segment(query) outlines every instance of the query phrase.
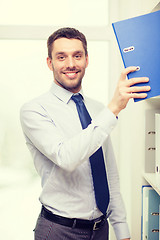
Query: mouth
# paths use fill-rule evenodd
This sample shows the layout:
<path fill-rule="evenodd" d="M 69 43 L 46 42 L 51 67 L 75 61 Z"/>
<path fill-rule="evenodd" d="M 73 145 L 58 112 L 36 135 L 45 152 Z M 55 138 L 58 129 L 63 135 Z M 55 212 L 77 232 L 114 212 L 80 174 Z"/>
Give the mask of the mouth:
<path fill-rule="evenodd" d="M 63 72 L 63 73 L 67 78 L 72 79 L 76 78 L 78 74 L 80 71 L 79 70 L 77 71 L 71 71 Z"/>

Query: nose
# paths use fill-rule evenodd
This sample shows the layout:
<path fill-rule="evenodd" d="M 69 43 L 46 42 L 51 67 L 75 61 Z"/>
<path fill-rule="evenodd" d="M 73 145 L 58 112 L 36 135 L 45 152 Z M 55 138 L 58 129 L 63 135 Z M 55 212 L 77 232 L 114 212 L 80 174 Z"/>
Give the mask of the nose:
<path fill-rule="evenodd" d="M 75 61 L 73 57 L 71 55 L 69 58 L 68 56 L 67 63 L 67 67 L 73 68 L 74 66 L 75 68 Z"/>

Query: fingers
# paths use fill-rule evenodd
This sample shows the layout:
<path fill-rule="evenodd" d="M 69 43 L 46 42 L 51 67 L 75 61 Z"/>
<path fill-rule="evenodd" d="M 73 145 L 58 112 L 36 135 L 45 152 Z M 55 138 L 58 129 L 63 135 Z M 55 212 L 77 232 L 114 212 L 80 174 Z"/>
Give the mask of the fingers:
<path fill-rule="evenodd" d="M 150 86 L 143 86 L 139 87 L 133 86 L 135 87 L 128 87 L 126 90 L 126 95 L 127 95 L 129 99 L 135 98 L 139 98 L 143 99 L 147 97 L 147 92 L 151 90 Z"/>
<path fill-rule="evenodd" d="M 151 87 L 149 86 L 144 86 L 140 87 L 129 87 L 128 93 L 129 99 L 136 98 L 138 98 L 143 99 L 147 97 L 147 92 L 151 90 Z"/>
<path fill-rule="evenodd" d="M 143 92 L 147 92 L 151 90 L 151 87 L 149 86 L 142 86 L 140 87 L 136 86 L 132 86 L 134 87 L 129 87 L 128 89 L 128 93 L 136 93 Z"/>
<path fill-rule="evenodd" d="M 129 74 L 131 72 L 133 72 L 137 70 L 137 67 L 135 66 L 132 66 L 128 67 L 124 69 L 123 70 L 120 77 L 121 80 L 125 80 L 128 73 Z"/>
<path fill-rule="evenodd" d="M 127 87 L 131 87 L 133 85 L 140 83 L 145 83 L 149 82 L 149 78 L 147 77 L 141 77 L 137 78 L 133 78 L 126 81 L 126 85 Z"/>
<path fill-rule="evenodd" d="M 140 83 L 145 83 L 149 81 L 149 78 L 145 77 L 140 77 L 136 78 L 133 78 L 128 80 L 127 82 L 127 86 L 129 87 L 135 84 Z M 124 69 L 123 70 L 120 77 L 120 81 L 125 81 L 127 76 L 127 74 L 132 73 L 130 72 L 135 72 L 138 68 L 135 66 L 130 66 L 132 67 L 128 67 Z"/>
<path fill-rule="evenodd" d="M 147 97 L 147 93 L 131 93 L 129 97 L 130 99 L 134 98 L 138 98 L 143 99 Z"/>
<path fill-rule="evenodd" d="M 126 78 L 127 74 L 133 72 L 137 70 L 137 68 L 136 66 L 133 66 L 126 68 L 122 71 L 119 83 L 119 87 L 120 85 L 122 90 L 124 87 L 124 92 L 126 93 L 128 98 L 146 98 L 147 96 L 147 92 L 151 90 L 150 86 L 146 86 L 145 82 L 146 83 L 149 82 L 149 78 L 147 77 L 141 77 L 133 78 L 126 80 Z M 144 82 L 144 86 L 138 86 L 136 85 L 140 83 L 143 84 Z"/>

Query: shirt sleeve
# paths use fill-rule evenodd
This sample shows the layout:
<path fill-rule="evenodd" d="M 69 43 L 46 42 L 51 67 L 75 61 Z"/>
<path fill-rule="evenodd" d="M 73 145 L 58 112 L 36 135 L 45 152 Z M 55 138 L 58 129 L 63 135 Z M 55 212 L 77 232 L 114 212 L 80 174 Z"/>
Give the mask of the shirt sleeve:
<path fill-rule="evenodd" d="M 34 146 L 37 150 L 43 154 L 57 165 L 62 168 L 68 171 L 72 171 L 87 159 L 102 145 L 116 124 L 117 120 L 113 113 L 109 109 L 105 108 L 99 114 L 86 129 L 79 131 L 78 133 L 68 137 L 65 136 L 62 131 L 59 127 L 50 116 L 44 107 L 37 103 L 33 102 L 24 105 L 21 109 L 20 116 L 23 131 L 30 145 Z"/>
<path fill-rule="evenodd" d="M 107 170 L 108 175 L 108 179 L 110 188 L 110 201 L 109 208 L 107 214 L 109 216 L 109 220 L 114 229 L 115 234 L 117 239 L 118 240 L 129 238 L 130 238 L 130 235 L 127 222 L 126 221 L 126 213 L 122 197 L 120 191 L 119 180 L 119 176 L 112 146 L 110 138 L 109 139 L 108 137 L 106 146 L 107 146 L 105 154 L 106 156 L 107 166 L 108 172 Z"/>

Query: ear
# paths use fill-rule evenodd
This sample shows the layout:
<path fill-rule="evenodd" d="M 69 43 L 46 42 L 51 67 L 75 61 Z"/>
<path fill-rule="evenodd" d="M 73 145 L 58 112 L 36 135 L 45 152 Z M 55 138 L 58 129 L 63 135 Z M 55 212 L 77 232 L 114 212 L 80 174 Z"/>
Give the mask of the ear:
<path fill-rule="evenodd" d="M 52 59 L 48 57 L 47 58 L 47 64 L 50 70 L 53 71 L 52 63 Z"/>
<path fill-rule="evenodd" d="M 88 67 L 89 61 L 88 54 L 86 57 L 86 69 Z"/>

